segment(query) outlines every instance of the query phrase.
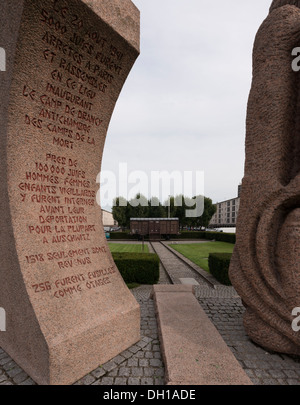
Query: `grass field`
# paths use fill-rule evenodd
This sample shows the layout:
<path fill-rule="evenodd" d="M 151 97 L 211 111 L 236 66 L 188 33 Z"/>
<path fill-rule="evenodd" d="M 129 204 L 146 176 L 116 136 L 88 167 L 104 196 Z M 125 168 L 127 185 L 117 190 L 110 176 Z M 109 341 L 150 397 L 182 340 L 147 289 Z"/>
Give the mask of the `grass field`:
<path fill-rule="evenodd" d="M 209 253 L 233 253 L 234 244 L 227 243 L 223 242 L 206 242 L 208 243 L 186 244 L 170 245 L 172 248 L 180 253 L 197 265 L 209 273 L 208 259 Z"/>
<path fill-rule="evenodd" d="M 121 253 L 125 252 L 144 253 L 149 253 L 148 245 L 146 243 L 144 246 L 144 252 L 142 243 L 138 244 L 126 244 L 112 243 L 108 243 L 111 252 L 121 252 Z"/>

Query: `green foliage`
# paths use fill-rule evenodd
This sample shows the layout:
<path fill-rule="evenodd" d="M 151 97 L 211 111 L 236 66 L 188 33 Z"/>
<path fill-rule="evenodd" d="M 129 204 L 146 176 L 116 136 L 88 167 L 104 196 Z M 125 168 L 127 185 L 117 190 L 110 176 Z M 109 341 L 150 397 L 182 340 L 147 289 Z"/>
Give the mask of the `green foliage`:
<path fill-rule="evenodd" d="M 137 240 L 137 236 L 135 235 L 131 235 L 127 232 L 111 232 L 110 235 L 110 240 Z"/>
<path fill-rule="evenodd" d="M 127 244 L 123 243 L 108 243 L 109 247 L 111 252 L 117 252 L 122 253 L 126 252 L 137 253 L 149 253 L 149 249 L 148 244 L 136 243 Z"/>
<path fill-rule="evenodd" d="M 195 231 L 183 231 L 178 235 L 172 235 L 172 239 L 194 239 L 192 240 L 200 239 L 204 239 L 212 241 L 213 240 L 217 241 L 230 243 L 235 244 L 236 242 L 236 234 L 230 233 L 217 232 Z"/>
<path fill-rule="evenodd" d="M 140 284 L 136 283 L 127 283 L 127 287 L 130 289 L 132 289 L 136 288 L 140 286 Z"/>
<path fill-rule="evenodd" d="M 191 243 L 193 244 L 186 243 L 182 244 L 178 243 L 169 245 L 174 249 L 197 265 L 201 268 L 208 272 L 209 272 L 208 259 L 210 253 L 232 253 L 235 245 L 224 242 L 220 242 L 210 241 L 212 242 Z"/>
<path fill-rule="evenodd" d="M 210 198 L 204 197 L 204 211 L 201 217 L 191 218 L 186 217 L 186 210 L 194 210 L 196 207 L 196 197 L 190 198 L 185 197 L 182 195 L 172 196 L 162 204 L 157 197 L 153 197 L 148 201 L 146 197 L 141 194 L 137 194 L 135 198 L 130 200 L 129 203 L 124 197 L 118 197 L 114 200 L 112 212 L 114 219 L 118 222 L 120 227 L 130 227 L 130 218 L 167 218 L 169 213 L 171 218 L 179 218 L 180 226 L 190 226 L 197 227 L 202 226 L 207 227 L 212 217 L 216 210 L 216 206 L 212 204 L 212 200 Z"/>
<path fill-rule="evenodd" d="M 205 232 L 205 239 L 210 240 L 212 240 L 224 242 L 235 244 L 236 242 L 236 234 L 219 232 Z"/>
<path fill-rule="evenodd" d="M 165 210 L 166 214 L 165 217 L 169 218 L 169 213 L 171 218 L 180 218 L 177 216 L 179 213 L 178 208 L 176 205 L 178 201 L 177 200 L 178 197 L 170 196 L 170 198 L 164 202 L 163 206 Z"/>
<path fill-rule="evenodd" d="M 229 272 L 229 268 L 232 255 L 231 253 L 210 253 L 208 263 L 209 261 L 209 268 L 210 272 L 218 281 L 224 285 L 230 286 L 232 284 L 231 283 L 228 272 Z"/>
<path fill-rule="evenodd" d="M 198 222 L 198 226 L 202 226 L 207 228 L 212 217 L 215 213 L 217 209 L 216 205 L 214 204 L 210 198 L 204 197 L 204 212 L 202 216 L 203 217 L 200 217 Z"/>
<path fill-rule="evenodd" d="M 129 228 L 130 222 L 130 218 L 147 218 L 149 215 L 149 203 L 146 197 L 139 193 L 135 197 L 135 198 L 130 200 L 128 204 L 128 213 L 129 215 L 127 219 L 127 225 Z"/>
<path fill-rule="evenodd" d="M 156 197 L 152 197 L 149 201 L 149 208 L 148 217 L 151 218 L 163 218 L 167 217 L 166 207 L 163 207 L 158 198 Z"/>
<path fill-rule="evenodd" d="M 192 232 L 188 231 L 184 231 L 177 235 L 172 235 L 172 239 L 206 239 L 206 233 L 208 232 L 202 231 L 198 231 L 200 232 L 194 231 Z"/>
<path fill-rule="evenodd" d="M 119 197 L 115 199 L 114 198 L 112 212 L 114 220 L 116 220 L 118 223 L 120 227 L 124 227 L 128 226 L 127 221 L 128 223 L 128 215 L 129 217 L 128 207 L 126 199 L 122 197 Z"/>
<path fill-rule="evenodd" d="M 157 255 L 152 253 L 123 253 L 113 252 L 112 255 L 116 265 L 126 283 L 130 283 L 147 284 L 152 285 L 157 283 L 159 279 L 159 259 Z"/>
<path fill-rule="evenodd" d="M 193 197 L 193 199 L 182 196 L 183 195 L 175 197 L 175 202 L 179 205 L 176 209 L 175 216 L 179 218 L 181 226 L 203 227 L 207 228 L 212 217 L 216 211 L 216 207 L 210 198 L 201 196 L 197 196 Z M 197 197 L 204 198 L 204 203 L 203 212 L 200 217 L 192 218 L 186 217 L 186 210 L 196 210 L 196 201 Z"/>
<path fill-rule="evenodd" d="M 199 239 L 205 240 L 204 239 L 212 241 L 213 240 L 217 241 L 230 243 L 235 244 L 236 240 L 236 235 L 231 233 L 214 232 L 196 231 L 184 231 L 177 235 L 172 235 L 172 239 L 190 239 L 194 240 Z M 125 232 L 110 232 L 110 240 L 138 240 L 138 235 L 131 235 L 129 231 Z M 145 240 L 148 240 L 148 237 L 145 237 Z"/>

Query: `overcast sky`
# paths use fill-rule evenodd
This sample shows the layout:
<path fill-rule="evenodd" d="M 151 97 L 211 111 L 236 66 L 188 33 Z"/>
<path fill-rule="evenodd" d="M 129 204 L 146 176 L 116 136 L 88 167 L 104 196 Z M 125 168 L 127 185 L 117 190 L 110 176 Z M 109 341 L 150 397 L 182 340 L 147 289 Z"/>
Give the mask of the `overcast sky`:
<path fill-rule="evenodd" d="M 271 0 L 213 0 L 132 0 L 141 12 L 141 53 L 129 76 L 116 106 L 109 129 L 103 156 L 102 171 L 113 171 L 118 177 L 119 163 L 126 163 L 128 173 L 139 170 L 145 172 L 150 179 L 151 171 L 181 172 L 188 171 L 195 174 L 198 170 L 204 172 L 204 194 L 216 202 L 236 197 L 238 185 L 243 177 L 244 164 L 245 124 L 247 103 L 252 77 L 252 53 L 254 38 L 259 27 L 267 16 Z M 142 186 L 141 192 L 145 192 Z"/>

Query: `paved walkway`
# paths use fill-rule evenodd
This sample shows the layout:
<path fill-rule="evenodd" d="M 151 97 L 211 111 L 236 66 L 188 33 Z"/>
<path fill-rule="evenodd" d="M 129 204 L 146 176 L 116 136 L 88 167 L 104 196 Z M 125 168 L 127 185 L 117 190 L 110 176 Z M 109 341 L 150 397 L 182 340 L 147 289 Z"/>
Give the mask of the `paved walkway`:
<path fill-rule="evenodd" d="M 196 296 L 200 304 L 216 327 L 233 353 L 255 385 L 300 385 L 300 360 L 292 357 L 268 352 L 252 343 L 247 336 L 243 327 L 243 317 L 244 309 L 241 300 L 232 287 L 217 286 L 215 289 L 202 282 L 196 288 Z M 76 383 L 76 385 L 164 385 L 164 369 L 159 342 L 154 304 L 150 296 L 152 286 L 141 286 L 131 291 L 141 306 L 141 341 L 107 363 L 102 365 Z M 0 385 L 35 385 L 34 381 L 0 348 Z M 161 265 L 160 284 L 169 284 L 170 279 Z M 182 272 L 177 268 L 175 278 L 187 277 L 186 267 L 182 265 Z"/>
<path fill-rule="evenodd" d="M 220 333 L 223 338 L 250 378 L 255 385 L 300 385 L 300 358 L 296 359 L 289 356 L 271 353 L 253 343 L 246 335 L 243 325 L 243 314 L 245 310 L 243 306 L 240 298 L 207 298 L 200 295 L 198 299 L 203 308 Z"/>
<path fill-rule="evenodd" d="M 153 242 L 152 245 L 155 251 L 158 255 L 165 270 L 169 276 L 173 284 L 182 284 L 182 281 L 180 279 L 184 278 L 188 279 L 191 278 L 195 280 L 199 285 L 205 285 L 206 283 L 204 279 L 187 265 L 183 262 L 175 255 L 170 251 L 162 244 L 158 242 Z"/>
<path fill-rule="evenodd" d="M 148 298 L 144 300 L 145 294 L 136 293 L 136 297 L 141 306 L 141 340 L 135 345 L 131 347 L 107 363 L 102 365 L 74 384 L 76 385 L 164 385 L 164 366 L 162 360 L 155 313 L 153 301 Z M 0 348 L 0 385 L 35 385 L 35 382 Z"/>

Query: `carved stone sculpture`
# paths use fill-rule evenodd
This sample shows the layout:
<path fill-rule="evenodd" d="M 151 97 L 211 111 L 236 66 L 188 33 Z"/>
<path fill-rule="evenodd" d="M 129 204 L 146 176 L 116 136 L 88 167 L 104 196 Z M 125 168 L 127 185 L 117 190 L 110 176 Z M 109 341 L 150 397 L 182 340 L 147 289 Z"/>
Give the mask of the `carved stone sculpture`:
<path fill-rule="evenodd" d="M 269 15 L 258 31 L 255 42 L 253 56 L 253 81 L 248 103 L 245 174 L 242 185 L 241 202 L 237 227 L 237 240 L 230 268 L 230 277 L 234 286 L 242 298 L 246 308 L 244 323 L 247 333 L 252 340 L 267 349 L 277 352 L 300 355 L 300 333 L 292 330 L 293 309 L 300 306 L 300 74 L 292 69 L 293 49 L 300 46 L 300 1 L 276 1 L 272 2 Z"/>
<path fill-rule="evenodd" d="M 0 43 L 6 52 L 7 61 L 6 71 L 0 73 L 1 100 L 0 105 L 0 168 L 1 172 L 0 193 L 0 307 L 6 311 L 6 332 L 0 332 L 0 346 L 39 384 L 72 384 L 140 340 L 140 307 L 127 287 L 114 263 L 105 238 L 100 207 L 96 204 L 97 182 L 108 125 L 121 89 L 139 53 L 139 11 L 130 0 L 3 0 L 0 4 Z"/>

